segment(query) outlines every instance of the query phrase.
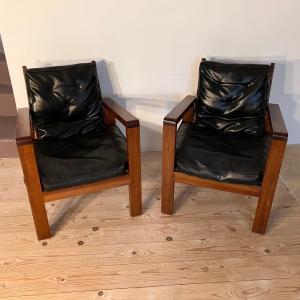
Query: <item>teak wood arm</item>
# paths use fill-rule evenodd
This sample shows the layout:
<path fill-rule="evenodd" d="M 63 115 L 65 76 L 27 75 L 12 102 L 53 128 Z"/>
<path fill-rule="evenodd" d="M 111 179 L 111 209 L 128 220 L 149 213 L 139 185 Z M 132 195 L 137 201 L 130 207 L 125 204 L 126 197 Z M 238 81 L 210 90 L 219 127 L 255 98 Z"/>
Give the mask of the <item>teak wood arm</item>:
<path fill-rule="evenodd" d="M 168 113 L 164 119 L 164 125 L 171 125 L 176 126 L 178 122 L 188 114 L 188 121 L 192 121 L 194 110 L 194 105 L 196 98 L 195 96 L 189 95 L 182 100 L 182 101 L 178 103 L 170 113 Z"/>
<path fill-rule="evenodd" d="M 284 154 L 287 142 L 288 137 L 288 133 L 278 104 L 269 104 L 268 107 L 267 117 L 266 128 L 267 133 L 271 135 L 271 141 L 270 148 L 264 172 L 264 175 L 262 184 L 253 225 L 252 231 L 264 234 L 266 230 L 274 196 Z"/>
<path fill-rule="evenodd" d="M 18 146 L 20 145 L 31 144 L 33 140 L 33 133 L 32 126 L 30 118 L 29 109 L 27 106 L 26 108 L 22 108 L 18 110 L 17 116 L 16 131 L 16 142 Z"/>
<path fill-rule="evenodd" d="M 105 110 L 124 125 L 127 128 L 138 127 L 139 125 L 139 120 L 134 116 L 118 104 L 117 102 L 110 98 L 104 98 L 103 101 L 103 105 Z M 113 123 L 114 121 L 108 116 L 106 116 L 106 124 L 108 119 L 109 119 L 108 123 Z"/>
<path fill-rule="evenodd" d="M 31 208 L 36 229 L 37 236 L 39 240 L 49 238 L 51 235 L 45 207 L 43 199 L 43 192 L 41 186 L 33 143 L 34 137 L 29 111 L 29 108 L 22 108 L 18 110 L 16 129 L 16 141 L 24 176 L 24 181 L 26 185 L 30 202 Z"/>
<path fill-rule="evenodd" d="M 131 216 L 139 216 L 142 212 L 142 205 L 141 182 L 141 161 L 140 138 L 140 127 L 139 120 L 135 117 L 113 100 L 109 98 L 103 98 L 103 104 L 105 112 L 105 123 L 108 125 L 115 125 L 115 119 L 119 120 L 126 128 L 126 137 L 127 147 L 129 178 L 129 194 L 130 212 Z"/>
<path fill-rule="evenodd" d="M 270 127 L 270 133 L 273 139 L 286 141 L 288 138 L 288 133 L 281 111 L 279 105 L 277 104 L 270 103 L 268 106 L 268 115 Z"/>
<path fill-rule="evenodd" d="M 174 204 L 174 182 L 175 184 L 174 171 L 175 151 L 177 124 L 181 119 L 185 122 L 192 122 L 194 117 L 194 107 L 196 96 L 188 95 L 179 103 L 175 107 L 164 119 L 163 126 L 163 137 L 162 160 L 162 197 L 161 208 L 163 213 L 169 214 L 173 214 Z"/>

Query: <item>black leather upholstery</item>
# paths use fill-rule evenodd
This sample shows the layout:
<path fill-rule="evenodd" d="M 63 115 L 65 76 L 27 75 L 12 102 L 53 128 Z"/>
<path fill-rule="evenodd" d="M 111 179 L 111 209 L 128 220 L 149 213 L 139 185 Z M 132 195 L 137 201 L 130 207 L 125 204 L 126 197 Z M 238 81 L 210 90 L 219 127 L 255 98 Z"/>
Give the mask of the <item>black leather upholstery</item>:
<path fill-rule="evenodd" d="M 74 136 L 64 139 L 51 138 L 39 140 L 35 142 L 37 162 L 41 181 L 43 189 L 46 191 L 82 184 L 90 183 L 99 180 L 125 174 L 128 168 L 126 145 L 126 139 L 117 127 L 111 126 L 100 132 L 94 132 L 87 134 Z"/>
<path fill-rule="evenodd" d="M 197 123 L 201 126 L 214 128 L 223 132 L 238 133 L 243 132 L 254 135 L 258 135 L 263 134 L 264 120 L 269 94 L 272 74 L 270 65 L 238 64 L 226 64 L 209 61 L 202 61 L 199 68 L 199 78 L 196 109 Z"/>
<path fill-rule="evenodd" d="M 259 136 L 255 136 L 244 134 L 225 134 L 216 130 L 195 125 L 197 124 L 182 123 L 177 132 L 176 143 L 175 170 L 187 174 L 209 179 L 225 182 L 250 184 L 254 185 L 261 184 L 264 169 L 269 149 L 270 141 L 270 137 L 266 135 Z"/>
<path fill-rule="evenodd" d="M 100 132 L 104 127 L 104 122 L 100 88 L 97 75 L 96 64 L 94 62 L 71 65 L 41 68 L 24 69 L 24 73 L 29 101 L 29 105 L 32 119 L 39 139 L 50 137 L 61 138 L 66 138 L 74 135 L 87 133 L 95 130 Z"/>

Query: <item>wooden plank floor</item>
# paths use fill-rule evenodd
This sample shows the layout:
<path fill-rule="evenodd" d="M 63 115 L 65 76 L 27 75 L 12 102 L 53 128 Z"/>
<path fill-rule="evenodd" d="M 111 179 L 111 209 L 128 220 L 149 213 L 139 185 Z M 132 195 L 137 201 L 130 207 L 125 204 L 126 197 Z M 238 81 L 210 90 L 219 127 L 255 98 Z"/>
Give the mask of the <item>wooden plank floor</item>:
<path fill-rule="evenodd" d="M 300 299 L 300 146 L 289 146 L 285 158 L 277 189 L 267 234 L 263 236 L 250 232 L 256 206 L 256 198 L 176 184 L 176 212 L 173 216 L 161 215 L 160 210 L 160 178 L 161 160 L 160 153 L 143 153 L 143 194 L 144 212 L 141 217 L 129 218 L 127 187 L 122 187 L 96 194 L 48 203 L 47 209 L 54 237 L 46 241 L 37 242 L 26 192 L 18 159 L 0 159 L 0 299 L 45 299 L 49 300 L 106 299 L 209 299 Z"/>

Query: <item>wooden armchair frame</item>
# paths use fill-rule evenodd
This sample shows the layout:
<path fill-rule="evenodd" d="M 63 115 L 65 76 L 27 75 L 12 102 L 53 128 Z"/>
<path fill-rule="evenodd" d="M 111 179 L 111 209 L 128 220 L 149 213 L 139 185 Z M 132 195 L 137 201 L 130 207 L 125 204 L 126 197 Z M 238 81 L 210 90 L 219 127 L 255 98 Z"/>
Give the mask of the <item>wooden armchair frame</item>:
<path fill-rule="evenodd" d="M 96 192 L 115 187 L 125 185 L 129 185 L 129 193 L 130 215 L 137 216 L 142 214 L 141 176 L 140 130 L 139 120 L 110 98 L 103 98 L 103 104 L 105 115 L 105 123 L 108 125 L 116 125 L 116 119 L 126 127 L 127 154 L 128 156 L 128 173 L 124 175 L 108 179 L 100 180 L 94 183 L 79 185 L 47 192 L 42 190 L 36 159 L 34 146 L 35 132 L 31 120 L 28 108 L 19 109 L 17 119 L 17 124 L 16 141 L 19 154 L 24 175 L 24 181 L 26 185 L 34 221 L 37 236 L 39 240 L 50 238 L 51 234 L 45 207 L 46 202 L 83 194 Z"/>
<path fill-rule="evenodd" d="M 259 197 L 254 221 L 252 231 L 263 234 L 266 232 L 267 225 L 271 209 L 273 199 L 287 142 L 288 133 L 278 104 L 269 104 L 265 118 L 265 130 L 271 137 L 271 143 L 264 174 L 261 186 L 253 185 L 226 183 L 220 182 L 208 179 L 204 179 L 179 172 L 174 171 L 177 125 L 180 121 L 193 123 L 194 119 L 194 112 L 196 97 L 188 95 L 164 118 L 163 129 L 163 142 L 162 165 L 162 196 L 161 209 L 163 213 L 169 214 L 173 214 L 174 208 L 174 186 L 175 182 L 215 189 Z"/>

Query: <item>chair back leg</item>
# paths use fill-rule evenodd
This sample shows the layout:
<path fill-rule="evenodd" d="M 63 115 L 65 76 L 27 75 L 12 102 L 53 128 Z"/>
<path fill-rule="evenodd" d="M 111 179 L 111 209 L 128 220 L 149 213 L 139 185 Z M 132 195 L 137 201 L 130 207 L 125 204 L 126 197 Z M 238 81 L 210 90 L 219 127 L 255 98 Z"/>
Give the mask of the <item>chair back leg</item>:
<path fill-rule="evenodd" d="M 282 140 L 272 140 L 269 154 L 268 159 L 266 165 L 265 172 L 262 184 L 262 187 L 258 202 L 254 221 L 252 229 L 253 232 L 264 234 L 266 230 L 271 209 L 277 183 L 279 176 L 281 166 L 286 146 L 286 141 Z"/>
<path fill-rule="evenodd" d="M 19 145 L 18 150 L 23 171 L 24 175 L 24 180 L 26 185 L 31 208 L 35 226 L 37 237 L 39 240 L 51 238 L 51 234 L 46 211 L 41 185 L 37 168 L 35 158 L 33 146 L 32 144 L 27 144 L 25 145 Z"/>
<path fill-rule="evenodd" d="M 176 131 L 177 130 L 176 126 L 164 124 L 163 129 L 163 138 L 162 161 L 162 181 L 161 204 L 161 211 L 166 214 L 173 214 L 174 210 L 174 167 L 175 153 Z"/>

